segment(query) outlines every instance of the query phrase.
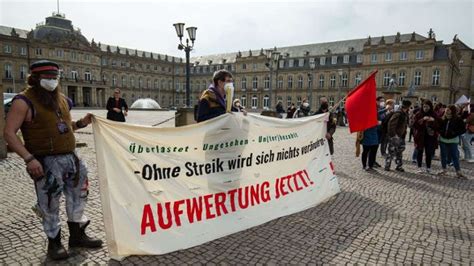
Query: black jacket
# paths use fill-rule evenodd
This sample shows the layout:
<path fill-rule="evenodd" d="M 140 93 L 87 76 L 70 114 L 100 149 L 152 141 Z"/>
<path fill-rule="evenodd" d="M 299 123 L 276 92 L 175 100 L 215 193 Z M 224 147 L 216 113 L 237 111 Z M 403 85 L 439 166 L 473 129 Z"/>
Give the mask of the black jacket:
<path fill-rule="evenodd" d="M 462 120 L 461 118 L 457 118 L 453 119 L 445 119 L 441 121 L 440 127 L 440 131 L 439 133 L 443 138 L 448 139 L 454 138 L 461 135 L 465 132 L 465 124 Z"/>
<path fill-rule="evenodd" d="M 117 113 L 112 109 L 116 107 L 116 102 L 114 97 L 110 97 L 108 100 L 106 108 L 108 110 L 107 115 L 107 119 L 115 121 L 124 122 L 125 122 L 125 118 L 123 113 L 123 109 L 124 110 L 128 112 L 128 106 L 123 98 L 119 98 L 118 106 L 117 108 L 121 109 L 121 112 Z"/>

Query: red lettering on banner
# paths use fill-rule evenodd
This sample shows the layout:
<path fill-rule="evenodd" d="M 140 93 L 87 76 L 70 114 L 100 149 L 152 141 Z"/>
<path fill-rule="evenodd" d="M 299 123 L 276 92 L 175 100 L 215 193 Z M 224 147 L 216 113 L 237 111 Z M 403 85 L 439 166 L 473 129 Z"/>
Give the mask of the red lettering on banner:
<path fill-rule="evenodd" d="M 144 235 L 146 232 L 146 228 L 149 227 L 150 227 L 151 232 L 155 232 L 156 230 L 155 222 L 150 204 L 146 204 L 143 209 L 143 212 L 141 226 L 141 235 Z"/>
<path fill-rule="evenodd" d="M 165 223 L 164 221 L 163 212 L 163 208 L 161 204 L 162 203 L 158 203 L 157 205 L 158 213 L 158 222 L 159 226 L 163 229 L 168 229 L 172 226 L 172 222 L 170 206 L 171 203 L 166 201 L 165 206 L 167 218 L 168 223 Z"/>
<path fill-rule="evenodd" d="M 211 213 L 211 209 L 213 205 L 213 204 L 209 202 L 209 200 L 213 195 L 214 194 L 209 194 L 204 196 L 204 200 L 206 211 L 206 217 L 207 219 L 211 219 L 215 218 L 215 214 Z"/>
<path fill-rule="evenodd" d="M 215 200 L 216 212 L 217 216 L 221 216 L 221 211 L 222 209 L 223 214 L 227 214 L 228 212 L 226 207 L 225 206 L 226 195 L 224 192 L 220 192 L 220 193 L 215 194 Z"/>
<path fill-rule="evenodd" d="M 158 227 L 164 230 L 170 229 L 174 226 L 178 227 L 183 225 L 187 219 L 190 224 L 201 221 L 204 219 L 208 220 L 241 210 L 268 202 L 272 199 L 271 186 L 273 185 L 268 181 L 222 192 L 200 196 L 188 199 L 182 199 L 172 202 L 160 202 L 156 204 L 156 210 L 157 216 L 154 215 L 154 211 L 150 204 L 144 204 L 141 223 L 141 235 L 151 232 L 152 233 L 156 232 Z M 274 187 L 275 195 L 275 200 L 292 193 L 300 191 L 315 183 L 310 179 L 307 170 L 302 170 L 289 175 L 283 176 L 275 179 Z M 181 217 L 184 215 L 188 217 Z"/>
<path fill-rule="evenodd" d="M 197 221 L 201 221 L 202 219 L 202 210 L 203 212 L 202 205 L 202 197 L 197 197 L 199 198 L 186 199 L 187 213 L 188 219 L 191 224 L 192 222 L 193 224 L 195 217 Z"/>
<path fill-rule="evenodd" d="M 179 209 L 180 205 L 185 203 L 185 200 L 178 200 L 173 204 L 173 208 L 175 220 L 175 222 L 177 226 L 181 226 L 181 222 L 180 215 L 183 214 L 183 210 Z"/>

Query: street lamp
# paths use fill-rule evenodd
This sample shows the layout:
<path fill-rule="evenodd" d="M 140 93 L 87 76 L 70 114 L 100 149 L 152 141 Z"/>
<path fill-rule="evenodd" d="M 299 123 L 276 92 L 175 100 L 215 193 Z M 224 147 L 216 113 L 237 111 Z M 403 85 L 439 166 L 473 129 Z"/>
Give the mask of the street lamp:
<path fill-rule="evenodd" d="M 266 67 L 270 70 L 270 74 L 269 93 L 269 109 L 271 109 L 272 90 L 272 86 L 273 80 L 272 78 L 273 70 L 278 70 L 278 62 L 280 58 L 280 52 L 276 51 L 276 47 L 274 50 L 268 51 L 267 56 L 267 63 L 265 63 Z M 275 92 L 275 98 L 277 94 Z"/>
<path fill-rule="evenodd" d="M 338 69 L 339 79 L 340 77 L 339 82 L 340 80 L 339 85 L 338 96 L 339 106 L 337 107 L 340 107 L 341 103 L 340 101 L 341 99 L 342 81 L 343 70 L 342 69 Z"/>
<path fill-rule="evenodd" d="M 311 82 L 311 83 L 308 87 L 309 91 L 310 89 L 309 96 L 309 100 L 310 108 L 312 105 L 312 95 L 313 91 L 314 75 L 314 71 L 316 64 L 316 62 L 315 61 L 311 61 L 309 62 L 310 72 L 308 74 L 308 80 L 312 81 Z"/>
<path fill-rule="evenodd" d="M 189 38 L 190 39 L 186 38 L 186 44 L 183 44 L 182 40 L 184 33 L 184 23 L 176 23 L 172 25 L 175 27 L 176 33 L 179 38 L 180 42 L 178 46 L 179 51 L 180 50 L 184 50 L 186 55 L 186 107 L 191 107 L 190 98 L 190 52 L 193 48 L 195 39 L 196 39 L 196 33 L 197 27 L 189 27 L 185 29 L 188 33 Z M 191 44 L 189 44 L 189 40 L 191 40 Z"/>

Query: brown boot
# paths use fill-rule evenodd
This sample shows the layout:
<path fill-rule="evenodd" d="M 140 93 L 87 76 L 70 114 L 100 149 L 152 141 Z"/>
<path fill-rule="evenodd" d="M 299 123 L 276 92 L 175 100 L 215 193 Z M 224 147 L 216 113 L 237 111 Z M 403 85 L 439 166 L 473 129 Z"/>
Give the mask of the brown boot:
<path fill-rule="evenodd" d="M 70 234 L 69 243 L 69 247 L 75 247 L 96 248 L 100 248 L 103 244 L 102 240 L 97 239 L 93 239 L 89 237 L 85 234 L 85 228 L 89 225 L 90 221 L 87 221 L 86 224 L 85 224 L 81 227 L 79 223 L 72 222 L 68 222 L 68 225 Z"/>
<path fill-rule="evenodd" d="M 60 230 L 55 238 L 48 238 L 48 247 L 47 256 L 53 260 L 60 260 L 67 259 L 69 256 L 66 250 L 62 244 L 61 243 L 61 230 Z"/>

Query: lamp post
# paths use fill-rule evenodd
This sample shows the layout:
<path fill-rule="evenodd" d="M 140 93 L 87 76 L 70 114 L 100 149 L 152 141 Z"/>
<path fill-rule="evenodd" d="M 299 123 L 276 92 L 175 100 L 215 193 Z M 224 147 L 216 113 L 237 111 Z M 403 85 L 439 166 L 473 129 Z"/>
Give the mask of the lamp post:
<path fill-rule="evenodd" d="M 315 61 L 311 61 L 309 62 L 310 72 L 306 75 L 308 75 L 308 81 L 311 81 L 311 84 L 309 84 L 308 89 L 309 89 L 309 93 L 308 98 L 309 96 L 309 103 L 311 108 L 312 104 L 312 96 L 313 90 L 314 76 L 314 72 L 313 72 L 315 68 L 316 64 L 316 62 Z"/>
<path fill-rule="evenodd" d="M 195 39 L 196 39 L 196 33 L 197 27 L 187 27 L 186 29 L 188 33 L 189 38 L 190 39 L 186 38 L 186 44 L 183 44 L 182 40 L 184 29 L 184 23 L 176 23 L 172 25 L 175 27 L 175 28 L 177 35 L 179 38 L 180 42 L 178 46 L 179 51 L 180 50 L 184 50 L 186 55 L 186 107 L 191 107 L 190 98 L 190 52 L 193 48 Z M 191 44 L 189 44 L 189 40 L 191 40 Z"/>
<path fill-rule="evenodd" d="M 268 68 L 270 72 L 270 75 L 269 80 L 270 78 L 269 87 L 269 109 L 271 109 L 272 89 L 273 77 L 272 79 L 273 71 L 274 70 L 278 70 L 278 62 L 280 58 L 280 52 L 279 52 L 275 50 L 270 50 L 272 51 L 268 51 L 267 58 L 267 63 L 265 63 L 266 67 Z M 277 84 L 277 79 L 276 82 Z"/>

